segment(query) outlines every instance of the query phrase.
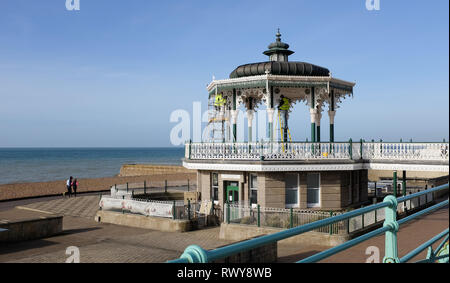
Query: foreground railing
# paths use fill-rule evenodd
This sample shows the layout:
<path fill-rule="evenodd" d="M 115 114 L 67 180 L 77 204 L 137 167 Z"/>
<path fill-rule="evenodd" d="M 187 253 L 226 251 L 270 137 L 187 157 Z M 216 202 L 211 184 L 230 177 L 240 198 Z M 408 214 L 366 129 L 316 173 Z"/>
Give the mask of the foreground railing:
<path fill-rule="evenodd" d="M 387 196 L 383 202 L 315 222 L 257 238 L 233 244 L 212 250 L 205 250 L 197 245 L 192 245 L 186 248 L 180 258 L 168 262 L 175 263 L 204 263 L 213 262 L 234 255 L 238 253 L 269 244 L 310 231 L 360 215 L 383 208 L 385 209 L 385 219 L 383 227 L 367 233 L 360 236 L 340 245 L 316 254 L 298 262 L 300 263 L 313 262 L 317 262 L 379 235 L 385 234 L 385 256 L 383 260 L 384 263 L 390 263 L 407 262 L 426 249 L 429 249 L 426 261 L 433 262 L 437 261 L 442 262 L 448 262 L 448 240 L 449 230 L 447 229 L 412 251 L 402 258 L 398 258 L 397 235 L 400 226 L 410 221 L 439 209 L 448 205 L 449 201 L 448 199 L 444 201 L 397 221 L 397 210 L 398 204 L 426 194 L 449 189 L 449 185 L 447 184 L 425 191 L 397 198 L 391 195 Z M 430 246 L 445 237 L 444 240 L 434 252 Z"/>
<path fill-rule="evenodd" d="M 346 142 L 321 143 L 305 142 L 291 142 L 287 143 L 275 142 L 231 143 L 187 143 L 185 157 L 192 160 L 215 160 L 219 159 L 236 160 L 325 160 L 329 159 L 342 160 L 355 160 L 359 159 L 372 160 L 404 160 L 449 161 L 449 143 L 423 143 L 403 142 L 397 143 L 375 142 L 366 142 L 364 141 L 354 142 L 350 140 Z"/>
<path fill-rule="evenodd" d="M 323 211 L 313 210 L 303 210 L 295 208 L 286 209 L 278 208 L 263 207 L 259 205 L 251 205 L 247 203 L 231 204 L 227 203 L 224 207 L 223 219 L 226 224 L 235 224 L 259 227 L 274 228 L 283 228 L 281 229 L 291 228 L 307 224 L 338 215 L 340 215 L 344 212 Z M 380 224 L 385 220 L 385 210 L 382 208 L 339 222 L 313 230 L 315 232 L 330 234 L 348 234 L 361 231 L 373 225 Z M 435 201 L 432 193 L 428 193 L 400 203 L 397 208 L 398 216 L 402 216 L 412 211 L 425 208 Z"/>

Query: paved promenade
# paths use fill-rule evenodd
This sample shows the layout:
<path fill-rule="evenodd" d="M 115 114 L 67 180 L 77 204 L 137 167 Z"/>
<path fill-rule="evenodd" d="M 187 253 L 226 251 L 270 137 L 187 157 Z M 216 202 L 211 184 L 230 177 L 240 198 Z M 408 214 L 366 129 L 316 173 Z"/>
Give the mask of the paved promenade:
<path fill-rule="evenodd" d="M 80 251 L 80 261 L 86 263 L 141 263 L 164 262 L 168 260 L 178 258 L 187 246 L 193 244 L 198 244 L 207 249 L 225 245 L 231 242 L 219 240 L 219 227 L 183 233 L 173 233 L 120 226 L 95 222 L 94 218 L 100 198 L 99 194 L 74 198 L 61 198 L 48 200 L 40 202 L 22 203 L 17 209 L 0 211 L 0 220 L 12 215 L 16 218 L 42 215 L 43 211 L 64 215 L 64 232 L 60 235 L 44 239 L 5 245 L 0 246 L 0 262 L 50 263 L 64 263 L 69 256 L 65 254 L 67 247 L 76 246 Z M 448 207 L 401 227 L 399 234 L 399 251 L 401 257 L 417 246 L 448 227 L 449 213 Z M 365 262 L 369 256 L 365 254 L 366 248 L 370 246 L 376 246 L 380 248 L 380 256 L 384 256 L 384 236 L 379 236 L 323 261 L 326 262 Z M 279 262 L 294 262 L 318 252 L 327 248 L 319 246 L 280 245 L 278 247 Z"/>
<path fill-rule="evenodd" d="M 218 240 L 219 228 L 214 228 L 184 233 L 171 233 L 94 222 L 94 216 L 98 208 L 99 196 L 83 196 L 83 197 L 59 199 L 22 205 L 20 209 L 14 209 L 14 213 L 18 218 L 22 214 L 28 217 L 32 211 L 40 215 L 44 211 L 51 212 L 64 215 L 63 234 L 53 237 L 20 243 L 4 245 L 0 247 L 0 262 L 47 263 L 64 263 L 69 256 L 65 254 L 67 248 L 74 245 L 80 249 L 80 261 L 86 263 L 126 263 L 130 262 L 137 263 L 163 262 L 179 257 L 188 245 L 200 243 L 204 247 L 210 249 L 229 243 L 230 242 Z M 3 211 L 0 216 L 6 215 L 11 212 Z"/>
<path fill-rule="evenodd" d="M 398 234 L 398 248 L 400 258 L 404 256 L 409 252 L 449 227 L 449 208 L 447 207 L 408 223 L 400 226 Z M 382 261 L 384 255 L 385 235 L 380 235 L 342 252 L 321 261 L 325 263 L 364 263 L 371 256 L 366 254 L 366 249 L 371 246 L 379 248 L 380 254 L 380 261 Z M 317 252 L 323 250 L 321 247 L 313 247 L 309 250 L 299 249 L 293 246 L 288 247 L 286 246 L 282 248 L 286 251 L 279 259 L 279 262 L 294 262 L 311 255 L 315 253 L 310 250 Z M 411 261 L 413 262 L 426 258 L 426 250 Z M 433 246 L 435 249 L 443 239 Z"/>

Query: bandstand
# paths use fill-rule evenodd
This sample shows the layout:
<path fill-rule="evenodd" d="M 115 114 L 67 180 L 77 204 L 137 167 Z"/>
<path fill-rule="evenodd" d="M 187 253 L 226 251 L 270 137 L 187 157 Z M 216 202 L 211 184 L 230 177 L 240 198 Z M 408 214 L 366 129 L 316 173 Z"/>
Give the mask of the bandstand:
<path fill-rule="evenodd" d="M 216 206 L 223 208 L 225 203 L 243 203 L 265 207 L 328 210 L 339 210 L 351 206 L 358 206 L 368 200 L 368 169 L 389 170 L 423 170 L 448 172 L 448 143 L 392 143 L 356 141 L 334 142 L 334 119 L 338 108 L 343 99 L 353 95 L 354 83 L 332 77 L 331 72 L 326 68 L 303 62 L 289 61 L 289 56 L 295 53 L 289 49 L 289 45 L 281 41 L 281 35 L 278 30 L 275 42 L 263 53 L 269 57 L 269 61 L 242 65 L 236 68 L 230 75 L 230 79 L 214 80 L 207 86 L 210 103 L 210 117 L 208 126 L 212 129 L 209 136 L 205 137 L 202 143 L 187 143 L 185 158 L 183 164 L 186 168 L 197 170 L 197 186 L 203 200 L 215 202 Z M 286 112 L 286 125 L 294 104 L 305 104 L 304 110 L 310 113 L 310 140 L 303 142 L 291 142 L 288 127 L 282 127 L 279 110 L 284 98 L 289 102 L 289 108 Z M 252 136 L 252 126 L 256 110 L 267 112 L 267 137 L 257 140 Z M 324 110 L 329 114 L 329 141 L 322 141 L 321 136 L 321 120 Z M 248 122 L 248 125 L 237 125 L 238 110 L 244 107 Z M 238 127 L 248 127 L 248 140 L 244 142 L 237 140 Z M 274 127 L 279 121 L 279 131 L 275 132 Z M 219 98 L 221 103 L 214 103 Z"/>

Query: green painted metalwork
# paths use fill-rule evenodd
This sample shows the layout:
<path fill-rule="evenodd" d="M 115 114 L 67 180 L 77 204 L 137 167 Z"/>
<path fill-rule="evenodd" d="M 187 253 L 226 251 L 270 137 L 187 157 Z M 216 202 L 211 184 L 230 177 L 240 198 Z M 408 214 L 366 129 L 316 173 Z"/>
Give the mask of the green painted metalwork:
<path fill-rule="evenodd" d="M 191 220 L 191 206 L 190 199 L 188 199 L 188 220 Z"/>
<path fill-rule="evenodd" d="M 330 124 L 330 142 L 334 142 L 334 124 Z"/>
<path fill-rule="evenodd" d="M 352 149 L 353 150 L 352 140 L 350 137 L 349 142 L 349 152 L 350 158 L 352 161 L 353 157 L 353 153 Z"/>
<path fill-rule="evenodd" d="M 317 138 L 317 142 L 321 142 L 321 135 L 320 137 L 321 131 L 320 130 L 321 126 L 318 125 L 317 128 L 317 134 L 316 132 Z"/>
<path fill-rule="evenodd" d="M 363 159 L 363 139 L 360 139 L 360 159 Z"/>
<path fill-rule="evenodd" d="M 260 206 L 258 203 L 257 208 L 257 226 L 260 227 Z"/>
<path fill-rule="evenodd" d="M 169 262 L 176 263 L 189 263 L 210 262 L 230 256 L 240 252 L 248 250 L 304 233 L 334 223 L 352 218 L 378 209 L 385 208 L 385 212 L 386 218 L 383 227 L 377 229 L 362 235 L 345 243 L 314 255 L 298 262 L 316 262 L 356 245 L 369 239 L 384 233 L 386 238 L 385 256 L 383 262 L 403 262 L 408 260 L 408 256 L 400 261 L 398 258 L 397 236 L 396 234 L 400 225 L 448 205 L 449 201 L 447 200 L 397 221 L 396 217 L 397 203 L 413 199 L 429 193 L 433 193 L 442 190 L 448 190 L 450 185 L 446 184 L 427 191 L 413 194 L 396 199 L 393 195 L 387 196 L 383 202 L 359 209 L 340 215 L 293 228 L 276 233 L 237 243 L 213 250 L 207 251 L 196 245 L 189 246 L 180 258 Z M 448 261 L 448 229 L 429 241 L 420 246 L 409 254 L 413 255 L 420 250 L 424 250 L 439 239 L 447 235 L 446 239 L 439 246 L 434 253 L 428 253 L 436 256 L 432 259 L 441 262 Z M 431 256 L 427 259 L 430 263 Z"/>
<path fill-rule="evenodd" d="M 333 229 L 333 225 L 331 223 L 329 226 L 329 234 L 332 235 L 333 234 L 332 227 Z M 330 211 L 330 218 L 333 217 L 333 213 L 334 212 Z"/>
<path fill-rule="evenodd" d="M 384 202 L 388 203 L 389 206 L 385 209 L 385 221 L 383 227 L 389 228 L 386 232 L 385 241 L 385 256 L 383 259 L 383 263 L 398 263 L 399 261 L 398 255 L 397 238 L 397 233 L 399 229 L 399 225 L 396 220 L 397 211 L 397 207 L 398 203 L 396 198 L 390 195 L 385 198 Z"/>
<path fill-rule="evenodd" d="M 448 248 L 449 230 L 448 228 L 421 245 L 400 259 L 400 262 L 407 262 L 419 254 L 426 249 L 428 249 L 427 256 L 425 260 L 418 261 L 422 263 L 427 262 L 432 263 L 430 262 L 435 262 L 439 260 L 439 262 L 444 263 L 448 262 Z M 433 251 L 432 245 L 441 239 L 445 237 L 441 244 L 437 247 L 436 251 Z"/>
<path fill-rule="evenodd" d="M 406 172 L 404 169 L 403 173 L 402 184 L 402 195 L 405 196 L 406 196 Z"/>
<path fill-rule="evenodd" d="M 230 204 L 228 200 L 227 201 L 226 205 L 227 207 L 226 211 L 227 215 L 227 224 L 231 223 L 230 222 Z"/>
<path fill-rule="evenodd" d="M 172 219 L 175 220 L 176 218 L 176 203 L 177 202 L 173 201 L 172 212 Z"/>
<path fill-rule="evenodd" d="M 293 209 L 291 206 L 290 211 L 290 228 L 293 228 Z"/>

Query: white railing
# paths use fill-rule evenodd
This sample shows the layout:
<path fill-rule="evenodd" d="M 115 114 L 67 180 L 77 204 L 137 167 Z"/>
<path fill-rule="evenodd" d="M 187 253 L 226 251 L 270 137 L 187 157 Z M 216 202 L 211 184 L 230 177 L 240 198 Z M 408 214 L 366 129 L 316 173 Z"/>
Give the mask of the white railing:
<path fill-rule="evenodd" d="M 197 160 L 303 160 L 356 160 L 360 159 L 369 160 L 392 160 L 441 161 L 448 163 L 449 157 L 449 143 L 395 143 L 373 142 L 345 142 L 323 143 L 301 142 L 282 143 L 278 142 L 259 142 L 257 143 L 190 143 L 186 144 L 186 159 Z"/>

